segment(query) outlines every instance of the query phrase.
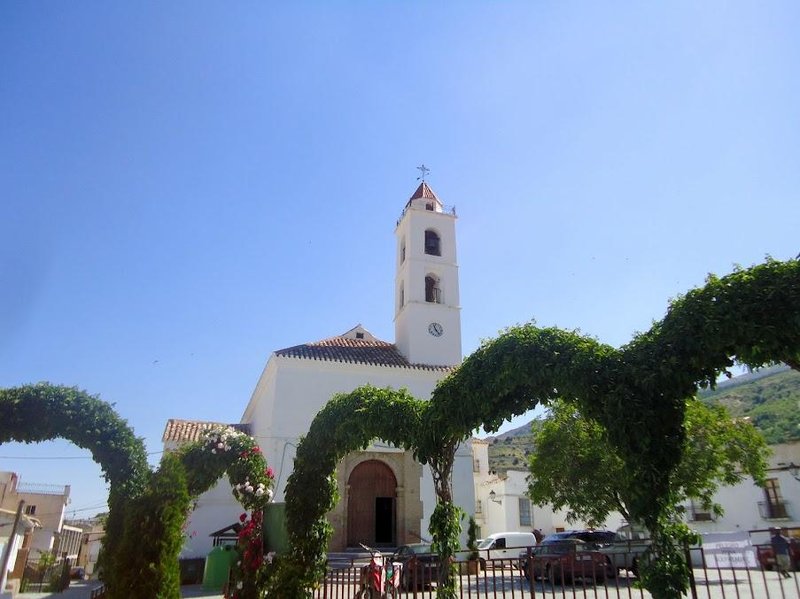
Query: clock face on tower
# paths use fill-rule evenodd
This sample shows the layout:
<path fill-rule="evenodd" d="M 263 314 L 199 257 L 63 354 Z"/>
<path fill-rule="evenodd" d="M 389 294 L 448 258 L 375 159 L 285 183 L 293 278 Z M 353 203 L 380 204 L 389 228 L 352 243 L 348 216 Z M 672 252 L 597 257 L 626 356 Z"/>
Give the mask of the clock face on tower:
<path fill-rule="evenodd" d="M 428 325 L 428 331 L 432 336 L 438 337 L 442 335 L 444 331 L 443 326 L 437 322 L 433 322 Z"/>

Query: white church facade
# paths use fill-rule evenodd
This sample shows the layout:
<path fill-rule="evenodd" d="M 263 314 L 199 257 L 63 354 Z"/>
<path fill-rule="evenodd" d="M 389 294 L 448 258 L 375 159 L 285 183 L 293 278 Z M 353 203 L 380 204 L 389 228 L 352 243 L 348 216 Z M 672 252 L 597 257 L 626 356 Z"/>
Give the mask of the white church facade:
<path fill-rule="evenodd" d="M 360 324 L 337 336 L 273 351 L 267 362 L 238 425 L 256 439 L 276 472 L 275 502 L 283 502 L 299 438 L 307 433 L 314 417 L 336 393 L 348 392 L 364 384 L 397 389 L 406 388 L 415 398 L 428 399 L 437 382 L 461 362 L 461 335 L 455 211 L 445 207 L 424 179 L 405 206 L 395 228 L 396 252 L 394 303 L 395 343 L 379 340 Z M 376 440 L 367 450 L 348 454 L 336 471 L 340 501 L 328 517 L 335 530 L 328 550 L 337 551 L 362 543 L 372 546 L 396 546 L 429 538 L 428 523 L 436 503 L 431 474 L 407 452 Z M 232 497 L 227 481 L 221 480 L 215 488 L 200 497 L 187 525 L 188 541 L 182 557 L 203 557 L 211 548 L 211 534 L 236 522 L 241 509 Z M 468 443 L 457 450 L 453 476 L 454 501 L 470 515 L 474 513 L 473 458 Z M 196 439 L 207 423 L 170 419 L 163 436 L 166 451 Z"/>

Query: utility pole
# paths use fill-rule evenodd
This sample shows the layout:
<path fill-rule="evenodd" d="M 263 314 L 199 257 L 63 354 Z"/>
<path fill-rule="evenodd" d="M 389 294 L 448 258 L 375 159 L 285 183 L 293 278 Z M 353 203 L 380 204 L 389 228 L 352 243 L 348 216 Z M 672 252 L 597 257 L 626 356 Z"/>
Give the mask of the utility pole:
<path fill-rule="evenodd" d="M 5 589 L 7 581 L 8 569 L 12 548 L 14 546 L 17 530 L 24 506 L 25 501 L 20 499 L 8 543 L 5 548 L 0 573 L 0 599 L 4 599 L 6 596 L 11 597 L 10 593 L 6 594 Z"/>

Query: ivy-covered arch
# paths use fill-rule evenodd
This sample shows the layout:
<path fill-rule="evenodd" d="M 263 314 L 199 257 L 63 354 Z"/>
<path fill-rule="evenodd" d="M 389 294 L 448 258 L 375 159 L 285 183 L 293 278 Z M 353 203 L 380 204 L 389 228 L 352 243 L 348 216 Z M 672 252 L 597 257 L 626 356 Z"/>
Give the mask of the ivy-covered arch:
<path fill-rule="evenodd" d="M 529 325 L 512 327 L 471 354 L 458 369 L 437 386 L 429 403 L 423 403 L 406 396 L 401 403 L 414 413 L 414 429 L 400 431 L 397 414 L 378 407 L 397 400 L 394 392 L 366 387 L 336 398 L 318 415 L 301 445 L 287 492 L 287 509 L 292 547 L 286 569 L 282 572 L 280 597 L 304 597 L 323 575 L 324 553 L 331 532 L 324 516 L 337 501 L 331 476 L 340 457 L 377 436 L 414 450 L 419 460 L 431 466 L 439 502 L 431 527 L 434 540 L 445 557 L 458 534 L 458 514 L 447 502 L 455 447 L 480 426 L 495 431 L 504 420 L 559 397 L 576 403 L 584 413 L 602 423 L 642 485 L 630 503 L 632 514 L 651 529 L 660 558 L 643 575 L 643 584 L 658 599 L 680 596 L 687 584 L 686 567 L 667 514 L 670 474 L 679 460 L 683 434 L 684 400 L 695 392 L 697 385 L 710 385 L 736 358 L 755 367 L 778 360 L 796 367 L 800 364 L 800 262 L 768 260 L 765 264 L 738 270 L 724 278 L 709 276 L 706 285 L 671 303 L 666 318 L 619 350 L 578 333 Z M 452 585 L 444 584 L 438 591 L 440 598 L 452 596 Z M 350 435 L 347 429 L 360 423 L 364 425 Z"/>
<path fill-rule="evenodd" d="M 242 514 L 238 566 L 234 569 L 229 597 L 233 599 L 254 599 L 261 596 L 270 572 L 263 558 L 261 527 L 263 509 L 272 500 L 273 473 L 258 445 L 252 437 L 231 427 L 215 426 L 204 431 L 201 439 L 164 455 L 157 471 L 152 474 L 149 484 L 142 495 L 129 506 L 121 550 L 129 558 L 120 576 L 122 593 L 113 597 L 152 597 L 158 599 L 177 599 L 181 596 L 178 557 L 183 545 L 183 527 L 193 499 L 210 488 L 221 478 L 227 476 L 234 496 L 244 509 L 251 511 L 249 521 L 246 514 Z"/>
<path fill-rule="evenodd" d="M 144 490 L 150 473 L 143 442 L 114 410 L 112 405 L 76 388 L 41 383 L 0 390 L 0 444 L 12 441 L 34 443 L 62 438 L 90 451 L 95 462 L 99 464 L 105 479 L 109 484 L 109 512 L 103 544 L 103 566 L 109 587 L 116 586 L 115 574 L 118 570 L 120 541 L 123 535 L 125 516 L 129 499 L 138 497 Z"/>
<path fill-rule="evenodd" d="M 281 561 L 275 586 L 270 589 L 271 596 L 289 599 L 307 596 L 307 590 L 318 585 L 325 571 L 325 558 L 332 529 L 325 517 L 338 501 L 335 473 L 336 465 L 349 452 L 367 447 L 372 440 L 379 438 L 416 454 L 416 437 L 422 426 L 425 403 L 413 397 L 405 390 L 397 391 L 364 386 L 350 393 L 336 395 L 315 417 L 306 436 L 298 446 L 294 469 L 287 482 L 287 530 L 290 542 L 290 551 Z"/>

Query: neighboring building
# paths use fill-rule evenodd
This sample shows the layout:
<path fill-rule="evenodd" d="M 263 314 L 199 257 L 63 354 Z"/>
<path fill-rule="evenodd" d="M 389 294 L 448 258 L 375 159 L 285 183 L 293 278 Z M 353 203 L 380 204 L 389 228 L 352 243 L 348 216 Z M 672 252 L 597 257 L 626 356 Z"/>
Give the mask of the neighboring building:
<path fill-rule="evenodd" d="M 761 530 L 773 527 L 792 528 L 800 526 L 800 441 L 770 446 L 774 454 L 770 457 L 765 488 L 758 487 L 749 477 L 737 485 L 720 488 L 714 499 L 718 503 L 724 508 L 724 515 L 717 517 L 702 509 L 699 505 L 689 502 L 686 506 L 686 519 L 691 528 L 699 532 L 709 532 Z"/>
<path fill-rule="evenodd" d="M 739 484 L 720 488 L 714 499 L 724 510 L 723 516 L 717 517 L 691 501 L 686 504 L 686 523 L 700 534 L 757 531 L 763 531 L 772 527 L 791 528 L 800 527 L 800 442 L 771 446 L 773 454 L 769 461 L 766 487 L 758 487 L 749 477 Z M 565 530 L 585 528 L 586 524 L 582 522 L 567 523 L 565 511 L 555 511 L 550 506 L 533 506 L 527 498 L 527 470 L 509 470 L 500 475 L 489 470 L 488 451 L 489 442 L 481 440 L 473 440 L 476 503 L 475 518 L 483 537 L 496 532 L 511 531 L 527 531 L 537 527 L 545 534 Z M 626 523 L 621 515 L 615 512 L 604 523 L 603 528 L 615 530 Z"/>
<path fill-rule="evenodd" d="M 80 544 L 74 564 L 84 568 L 87 576 L 92 577 L 96 570 L 103 537 L 105 536 L 104 518 L 100 517 L 93 517 L 95 518 L 72 520 L 68 521 L 67 525 L 81 531 Z"/>
<path fill-rule="evenodd" d="M 0 560 L 5 554 L 6 549 L 11 543 L 6 579 L 20 579 L 26 561 L 30 551 L 30 544 L 32 536 L 39 524 L 36 519 L 21 514 L 16 533 L 11 535 L 16 517 L 16 510 L 8 510 L 0 507 Z M 1 476 L 10 473 L 0 473 Z M 2 578 L 2 572 L 0 572 L 0 578 Z M 4 590 L 0 587 L 0 593 Z"/>
<path fill-rule="evenodd" d="M 360 324 L 337 336 L 275 351 L 269 358 L 242 417 L 276 471 L 276 501 L 283 501 L 299 438 L 307 433 L 314 417 L 336 393 L 348 392 L 364 384 L 397 389 L 405 388 L 417 398 L 428 399 L 437 382 L 461 362 L 461 326 L 454 210 L 446 208 L 424 180 L 405 205 L 395 229 L 396 250 L 394 305 L 395 343 L 379 340 Z M 336 551 L 362 542 L 372 546 L 390 546 L 413 542 L 428 537 L 428 522 L 436 503 L 430 472 L 413 459 L 413 454 L 377 441 L 364 451 L 348 454 L 336 472 L 340 501 L 328 516 L 335 530 L 329 549 Z M 233 523 L 241 509 L 232 499 L 226 480 L 201 497 L 187 527 L 189 539 L 183 557 L 205 555 L 211 548 L 210 534 Z M 454 501 L 472 515 L 474 503 L 471 450 L 468 443 L 458 449 L 453 473 Z M 203 424 L 171 420 L 164 435 L 165 449 L 190 440 Z M 182 433 L 171 430 L 181 422 Z"/>
<path fill-rule="evenodd" d="M 472 439 L 474 462 L 474 479 L 476 504 L 475 509 L 475 520 L 480 529 L 479 536 L 484 537 L 494 533 L 515 531 L 526 532 L 538 529 L 545 535 L 565 530 L 585 528 L 585 522 L 567 523 L 565 510 L 556 511 L 549 506 L 535 506 L 528 498 L 528 472 L 521 470 L 509 470 L 501 474 L 489 470 L 488 441 Z M 616 513 L 610 517 L 605 524 L 605 528 L 615 530 L 625 521 Z"/>
<path fill-rule="evenodd" d="M 33 533 L 30 548 L 34 558 L 43 552 L 51 552 L 57 548 L 56 541 L 62 531 L 65 515 L 65 508 L 69 501 L 70 485 L 34 484 L 21 482 L 20 478 L 14 473 L 6 472 L 0 472 L 0 508 L 15 511 L 20 500 L 25 501 L 24 514 L 35 519 L 42 526 Z"/>

